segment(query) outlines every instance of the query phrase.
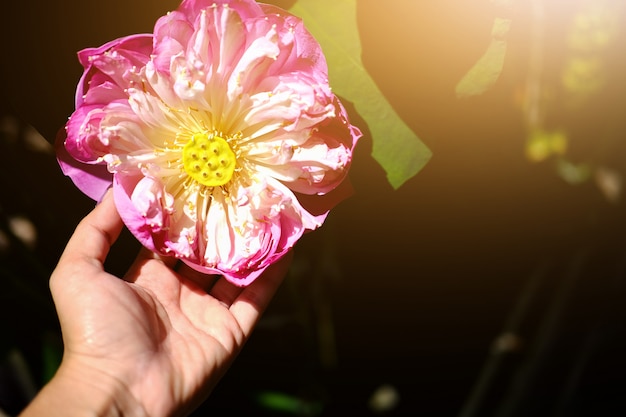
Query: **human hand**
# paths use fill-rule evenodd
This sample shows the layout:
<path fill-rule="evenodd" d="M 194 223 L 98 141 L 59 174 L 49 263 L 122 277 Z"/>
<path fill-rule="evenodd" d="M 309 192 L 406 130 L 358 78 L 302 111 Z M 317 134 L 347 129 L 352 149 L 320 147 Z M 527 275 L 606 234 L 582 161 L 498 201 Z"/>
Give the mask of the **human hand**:
<path fill-rule="evenodd" d="M 205 399 L 241 349 L 286 273 L 291 256 L 287 256 L 267 270 L 264 275 L 245 288 L 236 287 L 219 276 L 202 275 L 183 265 L 175 271 L 176 260 L 161 258 L 143 249 L 123 280 L 105 272 L 103 264 L 111 246 L 123 227 L 109 191 L 102 202 L 78 225 L 51 277 L 50 286 L 60 320 L 65 348 L 62 363 L 57 374 L 25 411 L 24 415 L 39 415 L 38 411 L 46 415 L 73 415 L 67 404 L 63 405 L 62 397 L 73 401 L 79 415 L 87 410 L 103 415 L 136 415 L 159 416 L 188 414 Z M 54 403 L 63 408 L 55 410 Z"/>

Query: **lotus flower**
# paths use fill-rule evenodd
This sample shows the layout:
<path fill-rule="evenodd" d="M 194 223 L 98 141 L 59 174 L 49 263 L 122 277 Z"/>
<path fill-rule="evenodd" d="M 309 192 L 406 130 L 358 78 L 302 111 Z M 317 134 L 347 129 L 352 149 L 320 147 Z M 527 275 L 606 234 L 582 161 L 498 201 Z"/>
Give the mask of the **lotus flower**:
<path fill-rule="evenodd" d="M 118 39 L 99 47 L 83 50 L 77 55 L 85 70 L 76 90 L 76 107 L 59 139 L 58 159 L 63 170 L 85 194 L 96 200 L 112 185 L 117 210 L 128 228 L 144 246 L 159 254 L 176 257 L 200 272 L 222 275 L 237 285 L 246 286 L 288 251 L 306 231 L 321 227 L 330 208 L 328 194 L 345 179 L 360 131 L 349 123 L 346 111 L 329 87 L 326 62 L 318 43 L 304 28 L 302 21 L 279 8 L 246 0 L 184 0 L 178 8 L 157 20 L 153 34 L 140 34 Z"/>

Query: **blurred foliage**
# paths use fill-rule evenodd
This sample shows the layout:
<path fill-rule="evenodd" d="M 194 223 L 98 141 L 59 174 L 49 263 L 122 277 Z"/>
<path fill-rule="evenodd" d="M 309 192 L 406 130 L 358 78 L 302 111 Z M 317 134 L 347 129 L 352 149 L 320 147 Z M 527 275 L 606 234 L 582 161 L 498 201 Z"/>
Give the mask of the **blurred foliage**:
<path fill-rule="evenodd" d="M 491 41 L 485 53 L 465 75 L 456 86 L 456 95 L 461 98 L 466 98 L 482 94 L 489 90 L 497 81 L 503 69 L 506 56 L 507 46 L 507 36 L 510 30 L 512 19 L 501 17 L 495 17 L 491 33 Z M 511 0 L 491 0 L 501 10 L 500 13 L 505 13 L 509 10 Z"/>
<path fill-rule="evenodd" d="M 595 97 L 599 96 L 605 88 L 609 88 L 607 68 L 611 59 L 612 48 L 616 46 L 619 33 L 619 19 L 624 17 L 623 13 L 624 9 L 623 2 L 612 0 L 578 0 L 577 6 L 565 35 L 565 44 L 567 48 L 567 54 L 562 65 L 560 86 L 553 86 L 541 79 L 530 82 L 543 86 L 540 88 L 557 93 L 544 95 L 545 100 L 536 106 L 541 106 L 537 111 L 545 114 L 543 120 L 547 119 L 551 112 L 565 111 L 574 113 L 592 104 Z M 606 149 L 612 139 L 611 137 L 580 138 L 575 136 L 574 128 L 564 124 L 559 129 L 561 137 L 558 141 L 562 143 L 559 147 L 561 152 L 555 152 L 559 157 L 555 159 L 556 172 L 569 184 L 579 184 L 584 183 L 595 177 L 600 182 L 606 177 L 594 176 L 594 172 L 605 169 L 606 160 L 595 155 L 586 155 L 575 157 L 564 152 L 568 148 L 575 148 L 578 144 L 569 142 L 579 140 L 595 140 L 597 149 Z M 533 137 L 531 132 L 526 146 L 533 147 Z M 598 187 L 603 191 L 606 187 L 599 182 Z M 551 58 L 545 55 L 541 60 L 546 61 Z M 537 70 L 537 75 L 541 76 L 541 70 Z M 546 64 L 537 64 L 544 68 Z M 543 31 L 542 38 L 547 35 Z"/>
<path fill-rule="evenodd" d="M 575 112 L 589 105 L 607 86 L 607 67 L 619 35 L 620 23 L 624 16 L 624 3 L 618 0 L 577 0 L 570 5 L 576 9 L 563 36 L 566 47 L 566 56 L 562 63 L 560 84 L 551 79 L 547 66 L 556 59 L 547 48 L 548 25 L 557 20 L 555 14 L 563 12 L 562 8 L 548 8 L 549 3 L 538 0 L 533 0 L 527 3 L 531 12 L 530 45 L 527 81 L 523 89 L 523 96 L 520 108 L 527 127 L 527 138 L 525 152 L 528 160 L 535 163 L 553 161 L 556 173 L 567 183 L 575 185 L 584 183 L 595 178 L 598 187 L 610 201 L 615 201 L 616 193 L 621 192 L 621 179 L 618 172 L 604 166 L 605 162 L 591 154 L 574 161 L 567 151 L 576 146 L 571 143 L 574 136 L 570 126 L 563 124 L 555 125 L 548 122 L 553 114 L 565 111 Z M 463 98 L 484 94 L 495 85 L 502 72 L 507 52 L 506 36 L 510 30 L 511 19 L 496 17 L 492 31 L 492 39 L 487 51 L 460 81 L 456 88 L 457 96 Z M 521 3 L 512 0 L 498 2 L 494 0 L 495 4 L 508 10 L 515 5 L 518 11 Z M 598 141 L 596 148 L 601 149 L 614 138 L 592 138 Z"/>
<path fill-rule="evenodd" d="M 567 136 L 565 132 L 559 130 L 546 132 L 540 129 L 530 131 L 526 151 L 526 155 L 528 159 L 534 162 L 541 162 L 555 155 L 564 155 L 567 150 L 568 142 Z"/>
<path fill-rule="evenodd" d="M 571 53 L 563 68 L 562 79 L 563 87 L 568 94 L 570 101 L 576 105 L 581 105 L 594 94 L 599 92 L 606 84 L 607 52 L 615 42 L 619 32 L 619 19 L 622 15 L 624 6 L 621 2 L 606 0 L 588 0 L 580 2 L 578 10 L 574 16 L 567 35 L 567 44 Z"/>
<path fill-rule="evenodd" d="M 261 407 L 293 415 L 302 416 L 312 416 L 319 415 L 322 409 L 322 405 L 318 403 L 309 403 L 301 398 L 280 392 L 262 392 L 257 395 L 257 401 Z"/>

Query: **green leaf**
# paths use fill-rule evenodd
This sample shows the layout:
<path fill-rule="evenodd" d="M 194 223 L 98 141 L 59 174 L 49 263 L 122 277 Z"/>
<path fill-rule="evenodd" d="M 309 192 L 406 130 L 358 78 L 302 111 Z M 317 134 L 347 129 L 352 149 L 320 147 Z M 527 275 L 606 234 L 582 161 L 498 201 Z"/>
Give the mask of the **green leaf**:
<path fill-rule="evenodd" d="M 267 409 L 300 416 L 305 415 L 319 415 L 323 407 L 321 403 L 315 402 L 310 402 L 291 395 L 279 392 L 267 391 L 265 392 L 261 392 L 256 395 L 256 400 L 258 404 Z"/>
<path fill-rule="evenodd" d="M 385 170 L 389 183 L 396 189 L 420 171 L 431 157 L 431 152 L 398 115 L 383 95 L 364 67 L 361 60 L 361 46 L 356 17 L 356 0 L 299 0 L 289 11 L 302 19 L 306 27 L 321 45 L 329 66 L 329 78 L 334 92 L 354 104 L 357 111 L 367 124 L 372 135 L 373 145 L 372 156 Z"/>
<path fill-rule="evenodd" d="M 466 98 L 482 94 L 491 88 L 499 78 L 503 68 L 507 49 L 507 45 L 506 36 L 510 28 L 511 20 L 502 18 L 496 18 L 492 30 L 492 38 L 490 44 L 485 53 L 466 74 L 456 86 L 456 95 L 460 98 Z"/>

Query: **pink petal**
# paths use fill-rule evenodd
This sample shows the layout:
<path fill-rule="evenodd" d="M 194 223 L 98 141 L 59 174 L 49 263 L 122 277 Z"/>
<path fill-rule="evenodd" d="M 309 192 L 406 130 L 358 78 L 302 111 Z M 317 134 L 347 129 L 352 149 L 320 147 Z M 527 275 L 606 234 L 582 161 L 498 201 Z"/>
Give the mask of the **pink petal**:
<path fill-rule="evenodd" d="M 55 142 L 55 148 L 58 162 L 63 173 L 70 178 L 80 191 L 89 197 L 96 201 L 100 201 L 103 196 L 112 183 L 112 174 L 109 173 L 105 165 L 87 165 L 78 161 L 69 154 L 64 145 L 65 130 L 61 129 L 57 135 Z"/>
<path fill-rule="evenodd" d="M 144 177 L 140 174 L 133 176 L 115 174 L 113 178 L 113 187 L 114 199 L 118 212 L 124 223 L 127 227 L 139 241 L 143 245 L 147 248 L 158 253 L 162 253 L 162 245 L 160 244 L 161 236 L 155 233 L 154 227 L 151 225 L 139 208 L 136 207 L 132 198 L 133 192 L 137 185 Z"/>

